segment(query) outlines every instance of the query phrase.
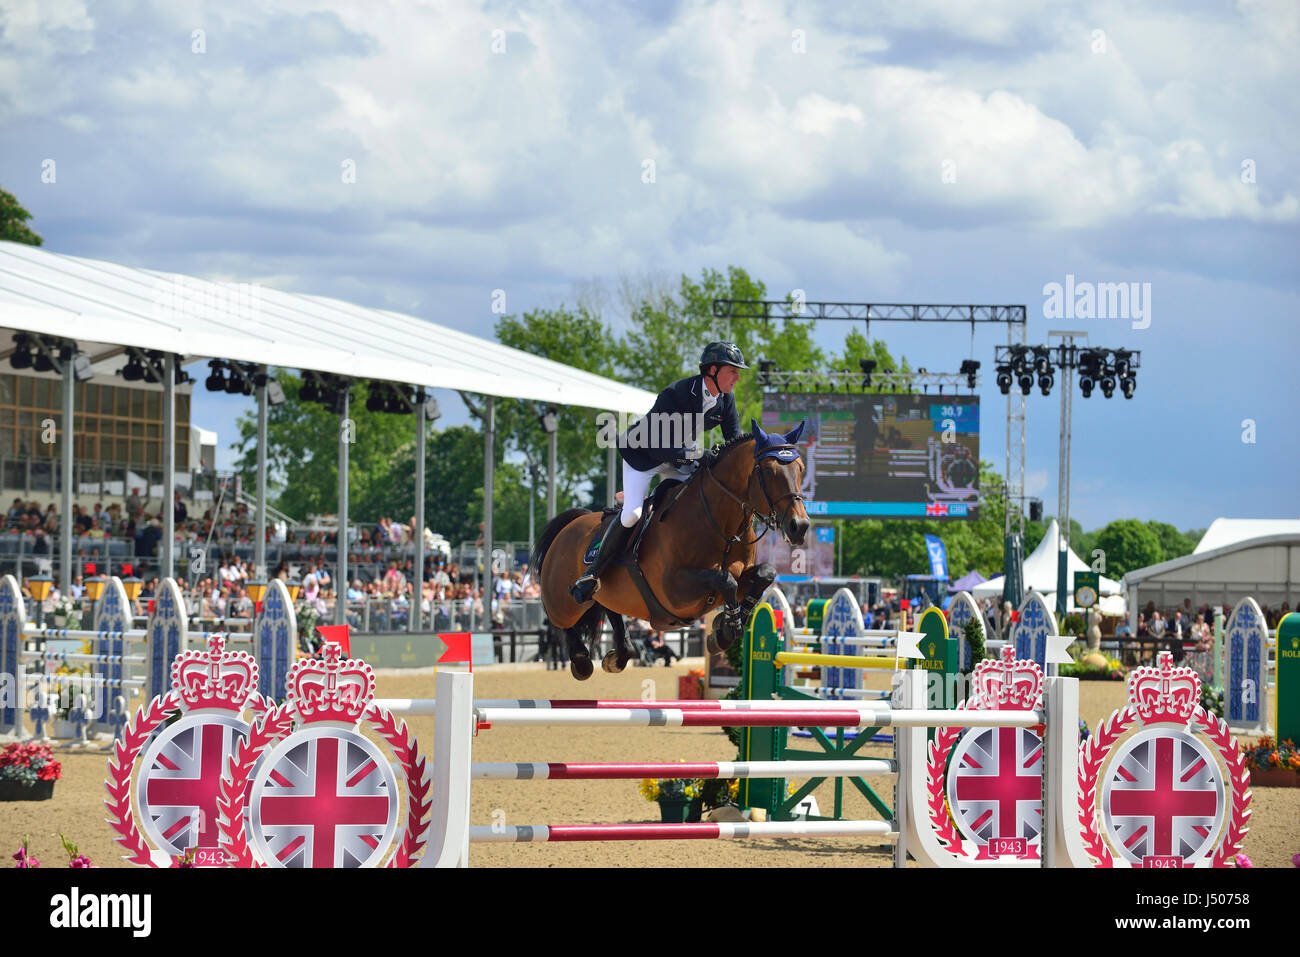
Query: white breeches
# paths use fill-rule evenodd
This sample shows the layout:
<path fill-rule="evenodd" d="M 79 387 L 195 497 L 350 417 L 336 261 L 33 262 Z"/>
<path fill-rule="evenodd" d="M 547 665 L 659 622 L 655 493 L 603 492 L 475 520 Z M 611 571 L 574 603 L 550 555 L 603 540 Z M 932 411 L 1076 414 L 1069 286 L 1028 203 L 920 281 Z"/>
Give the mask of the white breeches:
<path fill-rule="evenodd" d="M 671 464 L 666 463 L 653 470 L 640 472 L 623 460 L 623 489 L 624 497 L 620 519 L 623 526 L 629 528 L 635 525 L 642 515 L 642 507 L 654 476 L 658 475 L 686 480 L 692 473 L 680 471 Z"/>

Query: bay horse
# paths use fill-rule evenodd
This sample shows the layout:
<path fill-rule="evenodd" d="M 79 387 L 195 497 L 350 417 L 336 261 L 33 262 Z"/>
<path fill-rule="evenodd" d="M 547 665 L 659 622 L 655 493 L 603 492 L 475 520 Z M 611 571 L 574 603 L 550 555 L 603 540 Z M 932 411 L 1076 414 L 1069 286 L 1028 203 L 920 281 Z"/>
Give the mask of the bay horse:
<path fill-rule="evenodd" d="M 603 618 L 609 617 L 616 645 L 601 661 L 604 671 L 618 673 L 639 653 L 627 639 L 623 616 L 648 620 L 658 630 L 681 627 L 721 606 L 706 641 L 711 654 L 726 649 L 740 636 L 745 621 L 776 576 L 772 564 L 755 565 L 756 543 L 768 530 L 778 530 L 790 545 L 802 545 L 810 525 L 801 494 L 804 466 L 796 445 L 805 424 L 785 434 L 765 432 L 751 419 L 752 428 L 714 451 L 680 487 L 654 490 L 639 522 L 629 533 L 627 549 L 602 574 L 592 601 L 579 605 L 568 590 L 584 569 L 583 556 L 603 522 L 619 521 L 617 510 L 601 512 L 575 507 L 556 516 L 540 535 L 531 560 L 541 583 L 541 597 L 548 620 L 566 634 L 572 676 L 585 681 L 594 671 L 587 643 L 598 636 Z M 755 517 L 766 527 L 754 534 Z"/>

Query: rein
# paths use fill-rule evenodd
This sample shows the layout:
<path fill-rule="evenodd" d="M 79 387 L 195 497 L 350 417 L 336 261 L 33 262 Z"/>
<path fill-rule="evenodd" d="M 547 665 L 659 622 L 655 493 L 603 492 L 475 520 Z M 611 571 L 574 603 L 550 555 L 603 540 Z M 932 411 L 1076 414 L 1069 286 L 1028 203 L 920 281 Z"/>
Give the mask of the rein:
<path fill-rule="evenodd" d="M 699 482 L 699 494 L 706 515 L 715 531 L 726 543 L 723 558 L 723 565 L 732 546 L 738 544 L 750 545 L 757 543 L 767 532 L 776 528 L 781 523 L 776 508 L 787 498 L 803 502 L 803 496 L 796 491 L 788 492 L 773 501 L 767 489 L 760 459 L 756 460 L 750 478 L 757 474 L 761 490 L 768 507 L 768 514 L 756 513 L 755 509 L 720 482 L 714 474 L 712 466 L 705 469 L 706 473 L 714 484 L 742 508 L 742 523 L 737 533 L 729 536 L 714 517 L 704 495 L 703 482 Z M 765 527 L 752 541 L 744 542 L 743 533 L 750 525 L 755 513 Z M 793 446 L 780 446 L 779 448 L 793 448 Z"/>

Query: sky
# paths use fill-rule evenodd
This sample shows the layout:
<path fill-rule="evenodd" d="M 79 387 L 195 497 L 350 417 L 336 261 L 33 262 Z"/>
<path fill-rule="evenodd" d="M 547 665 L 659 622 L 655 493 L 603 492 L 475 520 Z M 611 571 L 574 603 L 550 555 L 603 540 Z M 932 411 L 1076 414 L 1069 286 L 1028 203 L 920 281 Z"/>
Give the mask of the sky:
<path fill-rule="evenodd" d="M 50 250 L 210 278 L 251 282 L 398 310 L 491 338 L 494 291 L 503 289 L 509 314 L 574 302 L 581 291 L 741 265 L 777 298 L 801 289 L 809 300 L 1026 304 L 1029 344 L 1047 343 L 1049 330 L 1084 330 L 1091 345 L 1142 351 L 1135 398 L 1074 397 L 1071 513 L 1087 530 L 1126 516 L 1203 529 L 1216 517 L 1300 516 L 1300 456 L 1296 443 L 1300 162 L 1293 92 L 1300 87 L 1300 6 L 1293 2 L 1071 2 L 927 0 L 897 4 L 750 2 L 359 3 L 0 0 L 0 186 L 17 195 Z M 984 363 L 981 457 L 1004 471 L 1005 405 L 990 374 L 1002 328 L 874 323 L 870 331 L 917 366 L 954 371 L 970 355 Z M 1056 513 L 1060 390 L 1028 398 L 1028 491 Z M 1143 309 L 1075 319 L 1052 314 L 1051 285 L 1137 284 Z M 220 433 L 219 467 L 231 464 L 235 417 L 252 403 L 198 388 L 193 423 Z M 451 392 L 440 396 L 445 426 L 467 418 Z M 820 323 L 819 342 L 837 349 L 848 325 Z M 605 318 L 622 323 L 613 295 Z"/>

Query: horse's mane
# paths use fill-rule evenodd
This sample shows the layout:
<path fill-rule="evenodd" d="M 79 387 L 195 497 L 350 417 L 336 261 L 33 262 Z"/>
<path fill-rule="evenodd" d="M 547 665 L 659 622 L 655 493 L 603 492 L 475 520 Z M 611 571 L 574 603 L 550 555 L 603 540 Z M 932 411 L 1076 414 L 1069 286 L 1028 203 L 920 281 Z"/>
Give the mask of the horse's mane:
<path fill-rule="evenodd" d="M 732 439 L 728 440 L 719 446 L 715 446 L 714 451 L 716 457 L 719 461 L 728 453 L 746 442 L 756 440 L 756 436 L 751 432 L 742 432 Z"/>

